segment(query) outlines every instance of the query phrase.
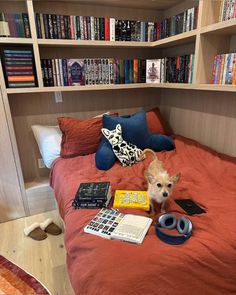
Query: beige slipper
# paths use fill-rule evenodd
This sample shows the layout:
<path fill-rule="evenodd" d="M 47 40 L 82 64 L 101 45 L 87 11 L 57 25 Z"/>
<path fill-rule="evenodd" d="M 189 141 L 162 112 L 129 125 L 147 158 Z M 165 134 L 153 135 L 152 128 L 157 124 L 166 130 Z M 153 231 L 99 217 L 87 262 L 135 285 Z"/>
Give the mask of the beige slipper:
<path fill-rule="evenodd" d="M 28 227 L 27 226 L 24 230 L 24 233 L 25 235 L 30 237 L 35 240 L 39 241 L 43 240 L 47 238 L 47 234 L 40 228 L 40 224 L 38 223 L 33 223 L 33 224 Z"/>
<path fill-rule="evenodd" d="M 45 231 L 45 232 L 50 234 L 53 235 L 58 235 L 62 233 L 62 231 L 60 227 L 54 223 L 52 219 L 50 218 L 49 218 L 42 223 L 40 223 L 40 226 L 41 230 Z"/>

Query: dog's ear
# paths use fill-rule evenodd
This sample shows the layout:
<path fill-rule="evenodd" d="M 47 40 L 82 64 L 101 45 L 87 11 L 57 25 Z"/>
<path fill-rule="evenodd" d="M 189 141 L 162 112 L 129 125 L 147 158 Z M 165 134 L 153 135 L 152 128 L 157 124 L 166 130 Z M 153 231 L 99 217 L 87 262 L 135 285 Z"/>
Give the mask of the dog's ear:
<path fill-rule="evenodd" d="M 153 184 L 155 181 L 155 177 L 147 171 L 145 171 L 144 174 L 145 177 L 150 184 Z"/>
<path fill-rule="evenodd" d="M 170 178 L 171 182 L 173 182 L 175 184 L 180 180 L 181 174 L 182 173 L 176 173 L 178 174 L 174 175 Z"/>
<path fill-rule="evenodd" d="M 110 132 L 111 131 L 105 128 L 102 128 L 101 130 L 104 136 L 108 139 Z"/>

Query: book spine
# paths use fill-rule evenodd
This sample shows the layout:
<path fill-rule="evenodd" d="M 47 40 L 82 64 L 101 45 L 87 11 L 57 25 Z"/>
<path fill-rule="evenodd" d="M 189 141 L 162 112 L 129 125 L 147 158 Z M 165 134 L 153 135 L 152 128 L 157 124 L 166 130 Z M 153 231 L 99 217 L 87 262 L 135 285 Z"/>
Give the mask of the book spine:
<path fill-rule="evenodd" d="M 105 26 L 105 41 L 110 41 L 110 19 L 107 17 L 104 18 Z"/>
<path fill-rule="evenodd" d="M 37 38 L 42 38 L 42 32 L 41 27 L 40 16 L 37 12 L 35 15 L 36 30 L 37 34 Z"/>
<path fill-rule="evenodd" d="M 47 66 L 48 72 L 49 86 L 54 86 L 53 80 L 53 76 L 52 63 L 51 59 L 47 59 Z"/>
<path fill-rule="evenodd" d="M 110 41 L 115 41 L 115 18 L 110 18 Z"/>
<path fill-rule="evenodd" d="M 236 18 L 236 2 L 235 0 L 234 7 L 234 11 L 233 18 Z"/>
<path fill-rule="evenodd" d="M 217 54 L 214 59 L 213 67 L 212 74 L 212 84 L 215 84 L 216 70 Z"/>
<path fill-rule="evenodd" d="M 62 15 L 60 15 L 60 21 L 61 33 L 61 37 L 62 39 L 66 39 L 65 31 L 65 27 L 64 16 Z"/>
<path fill-rule="evenodd" d="M 50 39 L 54 39 L 53 34 L 53 23 L 52 16 L 50 13 L 48 16 L 48 21 L 49 33 L 49 37 Z"/>
<path fill-rule="evenodd" d="M 100 208 L 105 207 L 105 203 L 80 203 L 78 204 L 79 208 L 90 208 L 88 209 L 95 208 Z"/>
<path fill-rule="evenodd" d="M 28 14 L 26 13 L 22 13 L 22 16 L 24 28 L 25 37 L 28 38 L 32 37 L 31 36 L 29 21 Z"/>
<path fill-rule="evenodd" d="M 95 23 L 94 18 L 92 15 L 90 18 L 91 32 L 91 40 L 95 40 Z"/>
<path fill-rule="evenodd" d="M 51 60 L 52 64 L 52 68 L 53 82 L 54 86 L 57 86 L 57 82 L 56 71 L 55 59 L 53 59 Z"/>
<path fill-rule="evenodd" d="M 58 39 L 58 35 L 57 22 L 57 17 L 54 13 L 51 17 L 52 17 L 52 21 L 53 35 L 53 39 Z"/>
<path fill-rule="evenodd" d="M 67 59 L 62 59 L 62 66 L 63 78 L 63 82 L 64 86 L 69 86 L 68 75 Z"/>
<path fill-rule="evenodd" d="M 90 16 L 86 17 L 86 21 L 87 31 L 87 40 L 91 40 L 91 28 L 90 17 L 88 17 Z"/>
<path fill-rule="evenodd" d="M 43 14 L 40 13 L 39 16 L 39 22 L 41 34 L 41 38 L 45 39 L 45 30 L 44 25 Z"/>
<path fill-rule="evenodd" d="M 56 72 L 57 80 L 57 86 L 63 86 L 61 85 L 60 74 L 59 59 L 55 59 Z"/>
<path fill-rule="evenodd" d="M 78 32 L 77 27 L 77 20 L 76 16 L 73 16 L 73 20 L 74 32 L 74 39 L 77 40 L 78 39 L 77 32 Z"/>

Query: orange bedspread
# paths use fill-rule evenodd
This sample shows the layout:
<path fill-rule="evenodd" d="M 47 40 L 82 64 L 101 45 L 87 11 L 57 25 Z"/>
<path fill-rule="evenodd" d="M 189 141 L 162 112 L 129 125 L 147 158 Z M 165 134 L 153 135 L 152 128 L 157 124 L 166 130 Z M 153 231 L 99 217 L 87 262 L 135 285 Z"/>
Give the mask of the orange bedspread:
<path fill-rule="evenodd" d="M 175 141 L 176 151 L 158 153 L 158 158 L 163 161 L 165 166 L 170 173 L 181 172 L 182 177 L 173 193 L 173 198 L 191 198 L 206 208 L 207 214 L 191 216 L 194 228 L 192 237 L 184 244 L 176 246 L 166 244 L 157 238 L 154 227 L 152 225 L 142 245 L 135 245 L 119 241 L 111 241 L 92 235 L 83 232 L 83 228 L 99 210 L 93 209 L 72 209 L 71 204 L 80 182 L 93 181 L 111 181 L 113 191 L 117 189 L 131 189 L 142 190 L 147 188 L 143 173 L 151 160 L 151 156 L 144 161 L 128 168 L 124 168 L 117 162 L 113 168 L 106 172 L 97 170 L 94 164 L 94 154 L 70 159 L 58 159 L 54 164 L 51 175 L 51 184 L 54 189 L 61 215 L 65 222 L 65 242 L 69 275 L 76 294 L 85 295 L 155 295 L 225 295 L 236 294 L 236 159 L 220 155 L 192 141 L 176 136 Z M 183 212 L 172 200 L 168 209 Z M 137 213 L 130 208 L 129 212 Z M 138 214 L 147 214 L 139 211 Z"/>

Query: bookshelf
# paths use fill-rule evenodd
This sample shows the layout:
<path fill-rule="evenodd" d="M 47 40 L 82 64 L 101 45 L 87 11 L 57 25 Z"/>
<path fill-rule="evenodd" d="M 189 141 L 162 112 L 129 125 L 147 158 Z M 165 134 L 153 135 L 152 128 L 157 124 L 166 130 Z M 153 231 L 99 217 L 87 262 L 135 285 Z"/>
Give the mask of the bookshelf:
<path fill-rule="evenodd" d="M 26 168 L 34 157 L 27 159 L 30 149 L 28 141 L 24 148 L 20 137 L 29 133 L 28 125 L 24 124 L 20 125 L 24 131 L 20 130 L 17 121 L 21 116 L 14 113 L 19 106 L 18 101 L 26 96 L 27 103 L 25 112 L 30 119 L 36 113 L 35 109 L 38 102 L 34 105 L 35 101 L 42 100 L 50 104 L 49 97 L 55 92 L 59 91 L 70 97 L 79 93 L 89 98 L 89 94 L 100 97 L 103 93 L 107 97 L 111 94 L 121 92 L 127 99 L 135 99 L 138 92 L 150 94 L 153 98 L 152 103 L 155 96 L 161 96 L 163 91 L 169 90 L 174 92 L 183 91 L 190 93 L 197 91 L 212 93 L 218 92 L 226 95 L 236 92 L 236 85 L 211 85 L 214 55 L 221 53 L 236 52 L 235 36 L 236 32 L 236 19 L 219 22 L 220 6 L 220 1 L 209 0 L 191 1 L 164 0 L 150 1 L 123 1 L 94 0 L 88 1 L 79 0 L 61 1 L 21 0 L 15 1 L 0 1 L 0 10 L 6 12 L 28 12 L 31 34 L 31 38 L 22 38 L 0 37 L 0 44 L 25 44 L 33 46 L 38 82 L 38 87 L 30 88 L 6 88 L 1 68 L 0 81 L 6 116 L 9 126 L 14 155 L 20 181 L 21 190 L 27 192 L 22 194 L 25 203 L 28 202 L 27 195 L 34 195 L 34 188 L 42 189 L 41 183 L 43 183 L 43 188 L 47 187 L 48 170 L 37 175 L 33 172 L 38 168 Z M 193 84 L 187 84 L 178 83 L 142 84 L 144 83 L 100 85 L 44 87 L 40 59 L 45 58 L 88 58 L 98 57 L 135 58 L 158 58 L 180 54 L 188 54 L 195 53 L 195 62 Z M 38 39 L 34 17 L 35 13 L 49 13 L 75 15 L 111 16 L 116 18 L 133 19 L 148 21 L 159 21 L 165 18 L 197 5 L 199 3 L 198 25 L 196 29 L 153 42 L 72 40 L 52 39 Z M 50 124 L 49 115 L 43 119 L 39 119 L 40 123 Z M 49 113 L 53 115 L 53 109 L 51 105 Z M 29 124 L 34 124 L 33 118 Z M 35 177 L 38 181 L 32 181 Z"/>

